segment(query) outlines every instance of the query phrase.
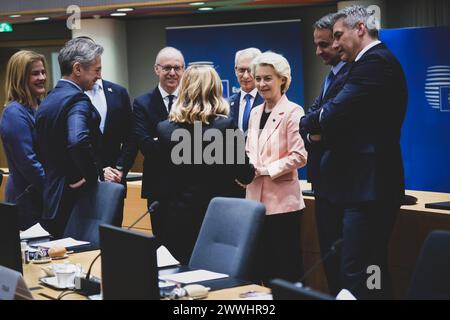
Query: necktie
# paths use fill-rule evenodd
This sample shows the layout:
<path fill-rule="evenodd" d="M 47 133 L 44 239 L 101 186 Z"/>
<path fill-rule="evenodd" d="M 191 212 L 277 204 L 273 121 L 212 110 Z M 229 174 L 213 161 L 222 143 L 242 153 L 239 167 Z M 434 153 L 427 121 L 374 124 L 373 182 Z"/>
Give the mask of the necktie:
<path fill-rule="evenodd" d="M 330 71 L 330 72 L 327 77 L 325 81 L 323 93 L 323 95 L 324 97 L 328 89 L 331 85 L 334 80 L 335 76 L 336 75 L 332 72 L 334 71 Z"/>
<path fill-rule="evenodd" d="M 169 95 L 167 96 L 169 100 L 168 107 L 168 112 L 170 113 L 172 105 L 173 105 L 173 101 L 175 97 L 174 95 Z"/>
<path fill-rule="evenodd" d="M 244 110 L 243 119 L 243 130 L 245 133 L 248 129 L 248 126 L 251 109 L 251 100 L 252 96 L 250 94 L 246 94 L 244 98 L 246 102 Z"/>
<path fill-rule="evenodd" d="M 92 89 L 92 103 L 99 113 L 101 118 L 99 127 L 101 132 L 103 133 L 104 131 L 105 122 L 106 114 L 106 109 L 104 109 L 103 103 L 100 94 L 100 86 L 98 83 L 94 83 L 94 85 Z"/>

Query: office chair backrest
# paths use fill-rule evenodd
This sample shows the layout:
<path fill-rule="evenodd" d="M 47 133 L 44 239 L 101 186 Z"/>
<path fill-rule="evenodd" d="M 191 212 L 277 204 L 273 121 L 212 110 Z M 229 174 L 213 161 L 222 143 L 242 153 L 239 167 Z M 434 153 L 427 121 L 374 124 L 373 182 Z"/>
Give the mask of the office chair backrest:
<path fill-rule="evenodd" d="M 416 265 L 407 297 L 407 299 L 421 299 L 419 300 L 430 299 L 437 300 L 441 299 L 450 300 L 450 231 L 434 231 L 430 233 L 425 241 L 418 259 Z"/>
<path fill-rule="evenodd" d="M 306 288 L 294 283 L 280 279 L 274 279 L 270 281 L 269 286 L 272 291 L 272 295 L 274 300 L 335 300 L 335 298 L 331 296 L 314 290 L 310 288 Z"/>
<path fill-rule="evenodd" d="M 9 268 L 0 265 L 0 300 L 32 300 L 33 297 L 21 274 L 18 272 Z"/>
<path fill-rule="evenodd" d="M 104 300 L 154 300 L 160 298 L 158 283 L 157 257 L 156 252 L 157 246 L 156 239 L 139 233 L 111 226 L 101 225 L 99 228 L 100 235 L 102 282 L 102 291 Z"/>
<path fill-rule="evenodd" d="M 91 187 L 85 189 L 77 202 L 73 208 L 64 233 L 64 237 L 71 237 L 81 241 L 90 241 L 90 249 L 97 249 L 99 246 L 99 237 L 98 228 L 100 224 L 108 224 L 117 226 L 121 226 L 123 214 L 125 188 L 122 184 L 107 182 L 97 182 L 97 184 Z"/>
<path fill-rule="evenodd" d="M 261 203 L 250 200 L 230 198 L 213 198 L 209 205 L 202 225 L 188 266 L 193 269 L 204 269 L 216 272 L 228 274 L 231 277 L 247 280 L 252 278 L 251 267 L 263 225 L 265 214 L 265 208 Z"/>
<path fill-rule="evenodd" d="M 20 244 L 20 238 L 18 220 L 18 210 L 16 205 L 9 203 L 0 202 L 0 265 L 17 271 L 22 273 L 22 264 Z"/>

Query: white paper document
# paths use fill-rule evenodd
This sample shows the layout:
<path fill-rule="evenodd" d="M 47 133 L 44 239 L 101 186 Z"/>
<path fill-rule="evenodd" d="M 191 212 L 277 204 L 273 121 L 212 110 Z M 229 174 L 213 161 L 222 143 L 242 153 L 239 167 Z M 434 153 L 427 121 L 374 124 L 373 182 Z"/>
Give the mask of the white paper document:
<path fill-rule="evenodd" d="M 83 241 L 79 241 L 72 238 L 63 238 L 65 239 L 61 239 L 47 242 L 39 243 L 38 246 L 48 248 L 53 247 L 62 247 L 69 248 L 84 245 L 89 244 L 89 242 Z"/>
<path fill-rule="evenodd" d="M 355 296 L 349 291 L 346 289 L 342 289 L 336 297 L 336 300 L 357 300 Z"/>
<path fill-rule="evenodd" d="M 196 270 L 194 271 L 190 271 L 173 274 L 159 276 L 160 281 L 161 280 L 184 284 L 195 283 L 205 281 L 218 279 L 230 277 L 226 274 L 218 273 L 205 270 Z"/>
<path fill-rule="evenodd" d="M 24 231 L 20 233 L 20 239 L 23 240 L 50 236 L 50 234 L 38 223 L 36 223 L 36 224 Z"/>
<path fill-rule="evenodd" d="M 181 263 L 177 260 L 176 260 L 165 246 L 161 245 L 157 250 L 157 264 L 158 268 L 170 266 L 174 265 L 178 265 Z"/>

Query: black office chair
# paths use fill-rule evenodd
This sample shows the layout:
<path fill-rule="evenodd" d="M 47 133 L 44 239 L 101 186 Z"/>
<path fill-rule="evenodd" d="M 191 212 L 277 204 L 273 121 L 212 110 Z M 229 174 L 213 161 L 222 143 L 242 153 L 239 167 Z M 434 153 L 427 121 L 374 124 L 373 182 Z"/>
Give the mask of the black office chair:
<path fill-rule="evenodd" d="M 97 182 L 97 184 L 84 190 L 78 201 L 75 205 L 65 229 L 64 237 L 71 237 L 78 240 L 89 241 L 90 245 L 89 249 L 99 249 L 99 224 L 105 224 L 114 225 L 120 227 L 122 223 L 125 192 L 125 188 L 122 184 L 107 182 Z"/>
<path fill-rule="evenodd" d="M 214 198 L 210 202 L 189 263 L 189 267 L 193 269 L 205 269 L 210 271 L 228 274 L 228 276 L 246 280 L 252 277 L 250 267 L 254 257 L 262 229 L 265 215 L 265 208 L 261 203 L 249 200 L 232 198 Z"/>
<path fill-rule="evenodd" d="M 450 231 L 434 231 L 430 233 L 425 241 L 418 259 L 416 265 L 407 297 L 407 299 L 418 300 L 446 300 L 450 299 Z"/>

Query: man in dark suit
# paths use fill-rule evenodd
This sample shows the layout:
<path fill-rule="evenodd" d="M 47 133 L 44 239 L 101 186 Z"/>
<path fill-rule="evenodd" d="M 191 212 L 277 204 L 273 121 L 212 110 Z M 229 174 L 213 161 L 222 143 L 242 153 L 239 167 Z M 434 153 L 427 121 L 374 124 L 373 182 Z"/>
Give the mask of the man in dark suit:
<path fill-rule="evenodd" d="M 305 142 L 305 146 L 308 152 L 308 161 L 307 165 L 308 179 L 312 184 L 315 195 L 315 214 L 318 231 L 322 259 L 328 256 L 324 263 L 325 272 L 327 277 L 329 290 L 333 295 L 337 295 L 341 288 L 339 278 L 339 254 L 329 256 L 330 249 L 333 244 L 341 236 L 342 222 L 342 211 L 336 212 L 334 206 L 330 206 L 327 200 L 321 196 L 320 165 L 322 157 L 327 147 L 322 140 L 321 131 L 313 132 L 308 132 L 300 125 L 300 132 Z M 341 90 L 348 73 L 349 64 L 341 61 L 339 53 L 336 48 L 332 48 L 333 42 L 333 32 L 334 14 L 329 14 L 318 20 L 313 26 L 314 31 L 313 36 L 316 47 L 316 55 L 322 59 L 324 64 L 331 66 L 330 72 L 324 81 L 319 96 L 317 96 L 313 104 L 307 111 L 306 115 L 317 111 L 328 101 L 334 98 Z"/>
<path fill-rule="evenodd" d="M 102 165 L 104 172 L 105 181 L 123 183 L 127 182 L 125 178 L 133 163 L 137 153 L 137 147 L 134 147 L 131 137 L 132 129 L 132 110 L 128 93 L 125 88 L 117 84 L 102 79 L 98 79 L 92 89 L 86 92 L 92 103 L 99 113 L 101 117 L 100 127 L 99 128 L 102 133 L 102 144 L 101 153 Z"/>
<path fill-rule="evenodd" d="M 230 117 L 233 118 L 235 125 L 244 132 L 247 132 L 250 113 L 252 108 L 263 103 L 264 101 L 257 91 L 255 81 L 250 69 L 251 63 L 253 59 L 260 55 L 261 51 L 256 48 L 248 48 L 236 52 L 235 59 L 235 73 L 240 86 L 240 91 L 229 98 L 230 110 Z"/>
<path fill-rule="evenodd" d="M 183 55 L 180 51 L 172 47 L 165 47 L 158 54 L 155 61 L 154 70 L 159 79 L 159 83 L 157 87 L 150 92 L 136 98 L 133 104 L 134 126 L 134 135 L 140 150 L 144 156 L 143 178 L 142 185 L 142 198 L 146 198 L 149 206 L 155 200 L 160 202 L 159 208 L 151 217 L 153 234 L 157 235 L 161 241 L 164 234 L 164 212 L 166 208 L 167 188 L 167 181 L 162 175 L 158 161 L 158 143 L 156 133 L 156 128 L 159 122 L 166 120 L 173 104 L 178 96 L 178 86 L 184 71 L 185 64 Z"/>
<path fill-rule="evenodd" d="M 261 51 L 256 48 L 247 48 L 236 52 L 235 57 L 235 73 L 240 86 L 240 90 L 229 98 L 230 110 L 230 117 L 233 119 L 235 126 L 244 132 L 246 137 L 251 110 L 258 105 L 262 104 L 264 101 L 256 89 L 256 84 L 250 68 L 252 62 L 257 56 L 261 55 Z M 245 188 L 236 182 L 234 184 L 229 186 L 231 196 L 239 198 L 245 198 L 246 194 Z"/>
<path fill-rule="evenodd" d="M 58 55 L 62 78 L 41 104 L 36 116 L 37 153 L 46 173 L 44 183 L 44 207 L 42 219 L 45 226 L 54 236 L 58 237 L 62 235 L 70 213 L 81 189 L 94 183 L 102 176 L 101 163 L 98 152 L 101 134 L 99 130 L 100 116 L 84 91 L 91 89 L 96 81 L 101 78 L 101 56 L 103 48 L 89 40 L 80 38 L 76 38 L 67 42 Z"/>
<path fill-rule="evenodd" d="M 347 288 L 359 298 L 390 298 L 391 288 L 387 259 L 387 247 L 404 194 L 403 168 L 400 145 L 400 133 L 407 106 L 407 89 L 405 77 L 401 65 L 385 45 L 378 40 L 377 20 L 362 6 L 351 6 L 336 13 L 333 31 L 334 39 L 333 46 L 338 50 L 343 61 L 353 62 L 348 75 L 340 92 L 332 99 L 323 104 L 321 109 L 313 112 L 302 119 L 301 124 L 307 132 L 320 132 L 327 149 L 321 159 L 321 195 L 327 199 L 330 204 L 343 211 L 342 228 L 341 278 L 343 287 Z"/>

